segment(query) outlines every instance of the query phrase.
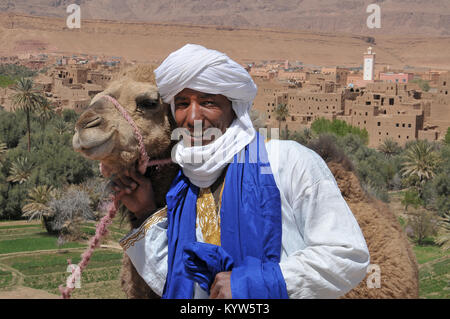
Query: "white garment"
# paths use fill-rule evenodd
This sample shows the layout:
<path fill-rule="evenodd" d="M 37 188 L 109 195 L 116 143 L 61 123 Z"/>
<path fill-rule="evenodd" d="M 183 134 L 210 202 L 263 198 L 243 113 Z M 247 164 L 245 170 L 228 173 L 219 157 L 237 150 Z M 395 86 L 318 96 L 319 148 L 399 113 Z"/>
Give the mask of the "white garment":
<path fill-rule="evenodd" d="M 194 185 L 202 188 L 211 186 L 221 174 L 224 167 L 232 161 L 233 157 L 254 139 L 256 134 L 250 116 L 250 109 L 257 92 L 257 88 L 248 72 L 240 65 L 224 54 L 215 50 L 211 50 L 199 45 L 187 44 L 180 49 L 170 54 L 154 72 L 157 85 L 161 96 L 166 103 L 170 103 L 172 113 L 175 117 L 174 97 L 186 87 L 204 93 L 225 95 L 232 103 L 232 107 L 237 117 L 223 135 L 210 144 L 203 146 L 187 146 L 181 141 L 177 144 L 174 150 L 173 160 L 180 165 L 184 173 Z"/>
<path fill-rule="evenodd" d="M 282 208 L 282 245 L 280 267 L 285 280 L 289 298 L 336 298 L 343 295 L 352 289 L 365 277 L 370 258 L 365 240 L 357 222 L 343 198 L 332 174 L 323 160 L 313 151 L 293 141 L 270 140 L 266 145 L 270 163 L 276 183 L 280 191 Z M 130 246 L 126 251 L 132 260 L 138 272 L 150 286 L 155 293 L 162 295 L 167 269 L 167 218 L 148 228 L 145 237 L 140 240 L 141 245 Z M 196 297 L 205 297 L 196 289 Z"/>

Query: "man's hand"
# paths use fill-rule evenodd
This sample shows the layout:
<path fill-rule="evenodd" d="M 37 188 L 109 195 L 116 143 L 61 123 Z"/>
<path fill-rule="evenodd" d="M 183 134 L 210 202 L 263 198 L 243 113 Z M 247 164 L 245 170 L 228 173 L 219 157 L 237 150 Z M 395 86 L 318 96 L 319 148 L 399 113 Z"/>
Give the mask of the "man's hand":
<path fill-rule="evenodd" d="M 231 286 L 231 271 L 227 272 L 221 272 L 217 274 L 213 283 L 210 290 L 210 298 L 213 299 L 232 299 Z"/>
<path fill-rule="evenodd" d="M 134 169 L 123 172 L 125 173 L 113 179 L 113 188 L 117 193 L 118 198 L 128 209 L 128 210 L 134 213 L 138 219 L 143 218 L 145 214 L 157 208 L 154 201 L 154 194 L 151 182 L 149 178 L 142 175 Z"/>

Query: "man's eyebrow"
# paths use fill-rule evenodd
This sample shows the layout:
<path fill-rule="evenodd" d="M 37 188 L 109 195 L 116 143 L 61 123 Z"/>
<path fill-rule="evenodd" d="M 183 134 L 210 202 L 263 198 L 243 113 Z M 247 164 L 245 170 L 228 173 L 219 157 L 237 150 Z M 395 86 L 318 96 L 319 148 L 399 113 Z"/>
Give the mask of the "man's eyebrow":
<path fill-rule="evenodd" d="M 174 101 L 181 100 L 185 100 L 188 98 L 185 96 L 176 96 L 174 99 Z"/>

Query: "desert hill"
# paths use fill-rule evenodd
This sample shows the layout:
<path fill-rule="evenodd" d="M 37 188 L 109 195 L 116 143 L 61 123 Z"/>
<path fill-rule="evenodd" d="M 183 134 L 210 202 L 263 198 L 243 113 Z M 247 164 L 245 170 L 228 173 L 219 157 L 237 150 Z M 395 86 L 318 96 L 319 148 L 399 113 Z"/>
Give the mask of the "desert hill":
<path fill-rule="evenodd" d="M 149 1 L 141 0 L 32 0 L 0 0 L 0 11 L 42 16 L 67 17 L 66 9 L 69 4 L 76 3 L 82 7 L 82 18 L 89 19 L 101 19 L 121 21 L 132 21 L 165 23 L 172 22 L 185 24 L 261 28 L 279 28 L 293 30 L 305 30 L 325 32 L 340 32 L 370 35 L 412 35 L 445 36 L 450 35 L 450 2 L 446 0 L 285 0 L 281 1 L 265 0 L 156 0 Z M 366 20 L 369 15 L 366 11 L 367 6 L 374 3 L 381 7 L 382 29 L 371 30 L 366 27 Z"/>
<path fill-rule="evenodd" d="M 141 62 L 158 62 L 165 58 L 169 53 L 187 43 L 196 43 L 226 52 L 229 56 L 241 62 L 281 59 L 286 59 L 312 65 L 347 66 L 361 66 L 363 53 L 369 45 L 367 36 L 342 33 L 330 33 L 306 31 L 290 31 L 277 29 L 234 28 L 200 25 L 184 25 L 173 23 L 120 22 L 116 21 L 82 19 L 81 29 L 67 29 L 66 18 L 41 17 L 9 13 L 0 13 L 0 55 L 16 55 L 22 53 L 31 53 L 50 52 L 68 54 L 86 53 L 96 55 L 120 56 Z M 450 37 L 400 36 L 376 35 L 374 49 L 377 54 L 377 66 L 388 65 L 401 68 L 407 65 L 419 67 L 450 69 Z"/>

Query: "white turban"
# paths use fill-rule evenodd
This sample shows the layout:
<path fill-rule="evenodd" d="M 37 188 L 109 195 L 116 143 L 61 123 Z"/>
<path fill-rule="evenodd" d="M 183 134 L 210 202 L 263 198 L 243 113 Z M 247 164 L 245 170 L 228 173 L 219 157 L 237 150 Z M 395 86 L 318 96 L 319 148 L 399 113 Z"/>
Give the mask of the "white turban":
<path fill-rule="evenodd" d="M 257 92 L 257 88 L 251 77 L 245 69 L 226 55 L 215 50 L 211 50 L 199 45 L 189 44 L 170 54 L 154 72 L 158 88 L 163 100 L 171 105 L 172 114 L 175 115 L 174 104 L 174 96 L 186 88 L 209 94 L 220 94 L 226 96 L 232 103 L 232 107 L 237 117 L 223 135 L 207 145 L 199 146 L 185 147 L 182 142 L 177 143 L 174 153 L 174 159 L 182 168 L 184 173 L 194 185 L 201 187 L 209 187 L 220 175 L 224 167 L 232 160 L 234 156 L 253 140 L 256 134 L 250 118 L 250 109 Z M 203 159 L 198 163 L 193 163 L 193 157 Z"/>

